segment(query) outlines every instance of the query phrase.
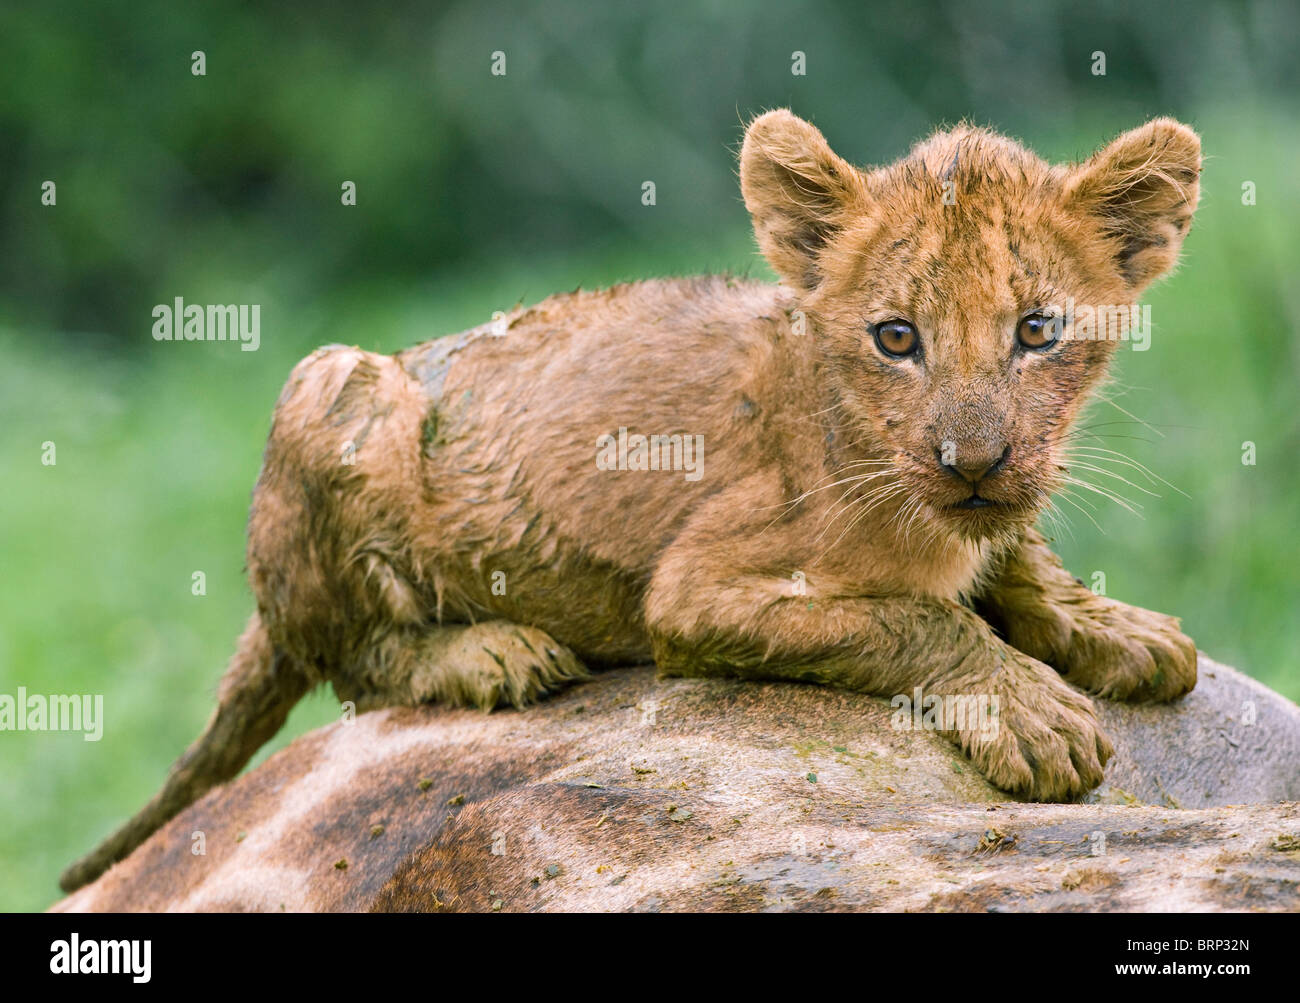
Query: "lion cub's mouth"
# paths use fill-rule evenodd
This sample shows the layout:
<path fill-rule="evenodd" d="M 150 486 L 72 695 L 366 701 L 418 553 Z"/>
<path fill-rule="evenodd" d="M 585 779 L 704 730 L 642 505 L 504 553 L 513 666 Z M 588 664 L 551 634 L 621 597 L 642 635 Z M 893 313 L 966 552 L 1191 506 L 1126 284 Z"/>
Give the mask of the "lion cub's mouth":
<path fill-rule="evenodd" d="M 953 505 L 953 508 L 964 510 L 972 510 L 998 506 L 1004 503 L 983 497 L 977 494 L 972 494 L 971 496 Z"/>

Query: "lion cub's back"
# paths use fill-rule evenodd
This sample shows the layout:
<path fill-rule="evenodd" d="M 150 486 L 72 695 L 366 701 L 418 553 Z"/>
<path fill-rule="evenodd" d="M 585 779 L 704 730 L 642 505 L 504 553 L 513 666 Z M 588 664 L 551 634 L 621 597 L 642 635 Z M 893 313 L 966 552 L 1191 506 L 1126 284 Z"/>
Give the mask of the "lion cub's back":
<path fill-rule="evenodd" d="M 433 404 L 426 436 L 442 482 L 432 486 L 435 494 L 522 498 L 536 506 L 564 537 L 586 540 L 594 555 L 624 565 L 647 559 L 667 541 L 696 502 L 753 471 L 767 459 L 762 428 L 772 414 L 791 405 L 783 373 L 793 352 L 788 311 L 778 287 L 717 277 L 638 282 L 601 291 L 562 294 L 468 332 L 421 345 L 400 354 L 399 361 L 421 383 Z M 637 436 L 656 437 L 655 469 L 638 469 Z"/>

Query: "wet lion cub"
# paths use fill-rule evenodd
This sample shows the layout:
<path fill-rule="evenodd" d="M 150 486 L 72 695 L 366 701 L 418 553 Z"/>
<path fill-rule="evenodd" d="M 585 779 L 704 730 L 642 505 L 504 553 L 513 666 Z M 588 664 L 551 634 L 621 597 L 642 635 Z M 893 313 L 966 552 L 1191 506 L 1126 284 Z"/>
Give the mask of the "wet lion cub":
<path fill-rule="evenodd" d="M 1201 147 L 1195 133 L 1169 118 L 1147 122 L 1077 166 L 1051 166 L 1010 140 L 969 126 L 935 134 L 891 166 L 861 171 L 834 154 L 816 128 L 783 110 L 753 120 L 741 150 L 740 183 L 760 247 L 782 280 L 780 287 L 725 278 L 659 280 L 554 297 L 483 327 L 387 357 L 340 345 L 319 350 L 296 366 L 278 402 L 251 510 L 247 562 L 257 603 L 205 732 L 173 767 L 162 790 L 137 816 L 61 878 L 67 890 L 92 879 L 211 786 L 235 775 L 308 689 L 324 681 L 360 707 L 435 702 L 521 706 L 596 667 L 654 660 L 662 672 L 811 681 L 873 694 L 974 698 L 997 708 L 996 728 L 944 721 L 949 734 L 993 783 L 1032 800 L 1073 799 L 1099 784 L 1111 749 L 1084 691 L 1119 700 L 1171 700 L 1195 686 L 1197 651 L 1172 618 L 1094 595 L 1064 570 L 1033 523 L 1068 475 L 1070 426 L 1104 373 L 1117 341 L 1082 330 L 1067 304 L 1125 306 L 1174 265 L 1197 202 Z"/>

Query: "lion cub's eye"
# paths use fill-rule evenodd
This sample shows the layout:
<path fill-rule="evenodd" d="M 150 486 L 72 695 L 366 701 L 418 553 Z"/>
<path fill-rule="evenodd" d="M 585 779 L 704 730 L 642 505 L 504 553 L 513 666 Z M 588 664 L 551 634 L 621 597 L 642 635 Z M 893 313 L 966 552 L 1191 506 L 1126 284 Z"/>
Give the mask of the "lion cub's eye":
<path fill-rule="evenodd" d="M 1061 318 L 1038 312 L 1027 315 L 1021 320 L 1017 330 L 1017 338 L 1020 345 L 1028 350 L 1042 350 L 1050 347 L 1056 343 L 1060 336 Z"/>
<path fill-rule="evenodd" d="M 912 324 L 903 320 L 890 320 L 874 326 L 872 330 L 877 347 L 886 355 L 897 358 L 913 355 L 919 347 L 920 342 L 918 333 Z"/>

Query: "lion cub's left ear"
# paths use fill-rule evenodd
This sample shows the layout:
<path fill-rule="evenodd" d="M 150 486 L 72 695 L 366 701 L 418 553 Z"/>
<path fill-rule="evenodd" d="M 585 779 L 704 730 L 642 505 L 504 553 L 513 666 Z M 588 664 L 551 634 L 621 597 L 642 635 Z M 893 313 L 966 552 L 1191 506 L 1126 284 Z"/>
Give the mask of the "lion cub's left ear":
<path fill-rule="evenodd" d="M 1201 141 L 1194 131 L 1171 118 L 1158 118 L 1125 133 L 1071 172 L 1067 181 L 1067 197 L 1074 208 L 1100 219 L 1104 234 L 1109 238 L 1116 267 L 1134 293 L 1173 268 L 1197 204 L 1201 163 Z"/>

